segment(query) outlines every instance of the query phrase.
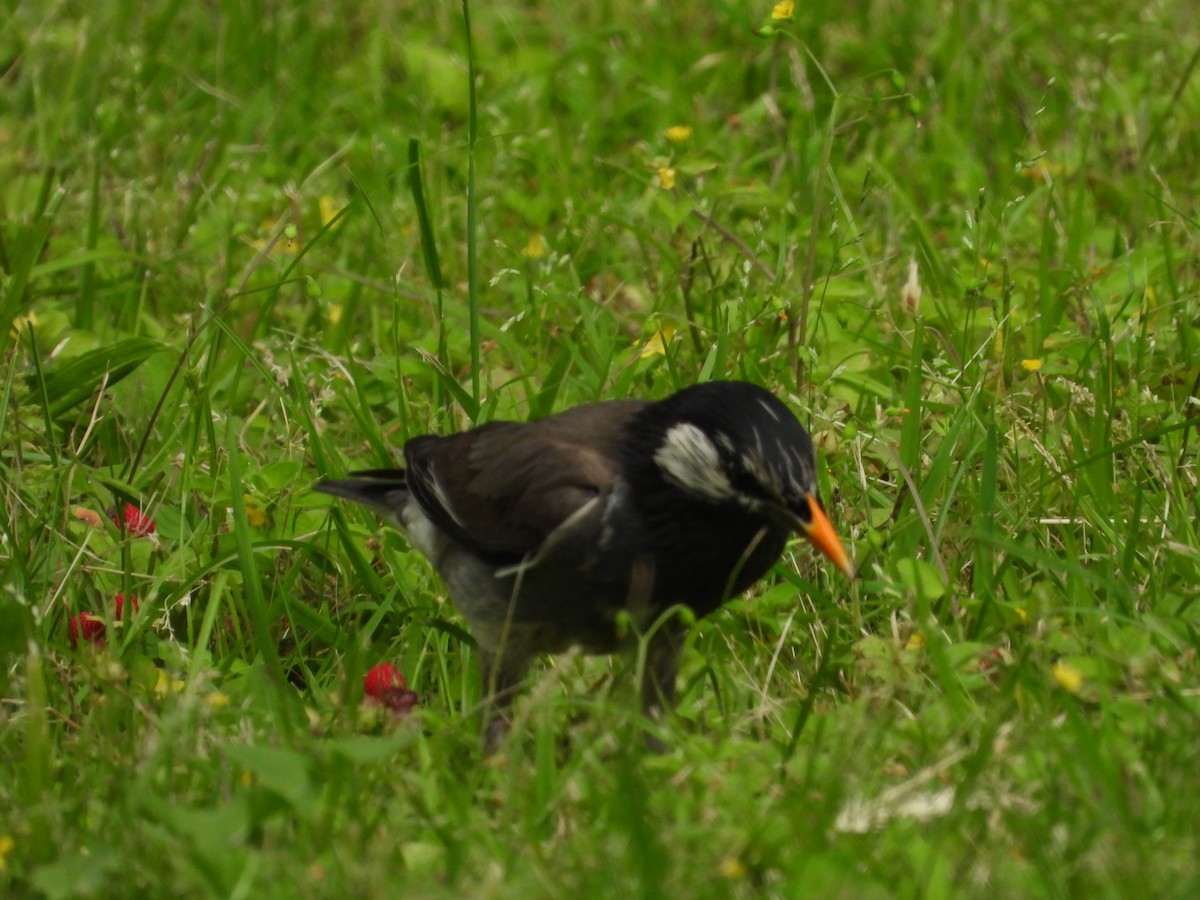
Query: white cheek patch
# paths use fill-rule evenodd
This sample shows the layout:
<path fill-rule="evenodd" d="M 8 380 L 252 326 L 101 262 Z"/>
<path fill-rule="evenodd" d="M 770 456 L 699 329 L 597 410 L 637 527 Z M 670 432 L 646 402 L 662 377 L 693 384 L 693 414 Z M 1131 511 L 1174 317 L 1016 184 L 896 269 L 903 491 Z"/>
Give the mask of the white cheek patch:
<path fill-rule="evenodd" d="M 693 494 L 715 501 L 731 498 L 734 492 L 727 476 L 721 466 L 720 455 L 715 445 L 702 430 L 691 424 L 683 423 L 673 426 L 667 431 L 662 444 L 654 454 L 654 459 L 667 481 Z"/>

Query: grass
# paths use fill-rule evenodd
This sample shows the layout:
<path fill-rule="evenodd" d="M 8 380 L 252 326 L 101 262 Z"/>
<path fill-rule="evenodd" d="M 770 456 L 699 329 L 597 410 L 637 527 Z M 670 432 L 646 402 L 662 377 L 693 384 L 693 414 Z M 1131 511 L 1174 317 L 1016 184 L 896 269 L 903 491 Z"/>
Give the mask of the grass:
<path fill-rule="evenodd" d="M 10 897 L 203 896 L 1195 896 L 1200 825 L 1200 553 L 1197 469 L 1200 326 L 1197 205 L 1200 29 L 1187 3 L 1095 4 L 1064 14 L 1052 4 L 859 3 L 834 12 L 798 4 L 793 21 L 771 21 L 772 4 L 476 4 L 470 58 L 459 4 L 142 5 L 110 3 L 13 4 L 0 33 L 0 493 L 0 890 Z M 757 380 L 786 396 L 819 440 L 824 498 L 863 575 L 848 585 L 796 545 L 765 584 L 692 630 L 670 754 L 646 757 L 638 739 L 631 661 L 563 657 L 534 677 L 506 754 L 480 758 L 477 658 L 437 579 L 398 534 L 309 490 L 318 476 L 389 463 L 408 436 L 542 414 L 601 397 L 652 396 L 717 376 Z M 402 723 L 360 702 L 364 670 L 394 660 L 422 701 Z M 67 621 L 85 611 L 105 618 L 107 645 L 71 647 Z M 155 518 L 149 538 L 110 523 L 127 502 Z M 138 614 L 113 622 L 116 592 L 141 598 Z"/>

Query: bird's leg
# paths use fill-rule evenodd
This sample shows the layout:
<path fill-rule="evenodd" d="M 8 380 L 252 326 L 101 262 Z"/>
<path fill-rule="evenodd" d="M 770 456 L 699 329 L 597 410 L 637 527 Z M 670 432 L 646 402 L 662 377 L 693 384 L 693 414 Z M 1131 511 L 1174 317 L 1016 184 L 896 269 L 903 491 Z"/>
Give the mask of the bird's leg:
<path fill-rule="evenodd" d="M 676 701 L 676 684 L 680 654 L 688 630 L 675 615 L 660 623 L 649 639 L 641 685 L 643 713 L 654 723 L 659 722 L 674 709 Z M 651 732 L 647 732 L 646 740 L 648 748 L 654 752 L 664 752 L 669 748 Z"/>
<path fill-rule="evenodd" d="M 529 664 L 529 658 L 522 654 L 486 652 L 483 658 L 483 693 L 485 708 L 485 719 L 483 737 L 483 748 L 485 755 L 494 754 L 511 729 L 511 707 Z"/>

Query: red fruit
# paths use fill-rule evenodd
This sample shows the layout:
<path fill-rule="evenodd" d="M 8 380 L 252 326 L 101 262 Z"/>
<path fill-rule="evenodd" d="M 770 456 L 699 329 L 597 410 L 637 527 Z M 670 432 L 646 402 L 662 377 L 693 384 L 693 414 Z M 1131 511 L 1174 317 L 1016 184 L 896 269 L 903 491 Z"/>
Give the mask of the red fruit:
<path fill-rule="evenodd" d="M 126 597 L 123 593 L 117 593 L 114 598 L 115 608 L 115 619 L 119 620 L 123 620 L 123 616 Z M 140 603 L 139 599 L 135 594 L 128 597 L 134 615 L 140 610 Z"/>
<path fill-rule="evenodd" d="M 127 527 L 132 536 L 146 536 L 156 533 L 156 524 L 154 519 L 132 504 L 127 503 L 124 507 L 113 519 L 118 528 Z"/>
<path fill-rule="evenodd" d="M 103 617 L 89 612 L 84 612 L 70 618 L 68 625 L 69 639 L 73 648 L 81 640 L 100 645 L 105 644 L 105 621 Z M 114 596 L 115 620 L 123 620 L 127 600 L 132 609 L 132 613 L 136 614 L 140 608 L 140 601 L 137 596 L 118 593 Z"/>
<path fill-rule="evenodd" d="M 407 684 L 403 675 L 397 667 L 390 663 L 380 663 L 370 669 L 364 677 L 363 687 L 366 695 L 377 700 L 382 700 L 388 691 L 396 689 L 403 691 L 407 689 Z"/>
<path fill-rule="evenodd" d="M 401 688 L 397 687 L 387 690 L 381 700 L 382 705 L 393 713 L 396 718 L 402 718 L 418 705 L 419 699 L 415 692 Z"/>
<path fill-rule="evenodd" d="M 75 647 L 81 639 L 95 644 L 104 644 L 105 625 L 104 620 L 100 617 L 90 613 L 81 613 L 69 619 L 69 637 L 71 645 Z"/>

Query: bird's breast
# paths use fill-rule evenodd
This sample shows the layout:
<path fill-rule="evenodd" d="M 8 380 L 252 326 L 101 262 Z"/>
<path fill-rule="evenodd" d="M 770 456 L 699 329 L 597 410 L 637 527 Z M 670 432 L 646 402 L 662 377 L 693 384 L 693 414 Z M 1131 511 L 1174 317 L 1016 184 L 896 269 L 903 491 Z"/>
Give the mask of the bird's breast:
<path fill-rule="evenodd" d="M 766 574 L 780 556 L 787 541 L 788 531 L 731 505 L 719 507 L 705 504 L 694 504 L 685 509 L 681 508 L 653 531 L 659 536 L 654 552 L 656 572 L 652 605 L 663 608 L 676 604 L 688 605 L 698 616 L 708 615 L 725 602 L 742 593 Z"/>

